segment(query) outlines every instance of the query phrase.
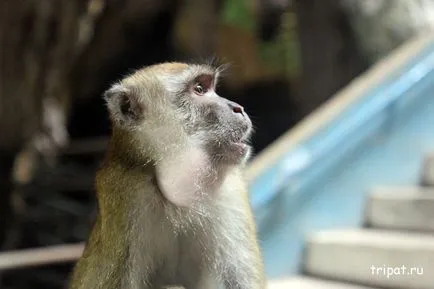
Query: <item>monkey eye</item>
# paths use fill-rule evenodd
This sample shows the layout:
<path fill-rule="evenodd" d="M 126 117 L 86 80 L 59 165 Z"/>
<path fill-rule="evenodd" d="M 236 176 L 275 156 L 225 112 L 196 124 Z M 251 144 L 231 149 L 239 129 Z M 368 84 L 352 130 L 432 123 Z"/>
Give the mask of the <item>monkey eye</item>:
<path fill-rule="evenodd" d="M 204 95 L 202 94 L 206 93 L 206 90 L 202 84 L 198 83 L 196 83 L 194 87 L 194 92 L 199 95 Z"/>

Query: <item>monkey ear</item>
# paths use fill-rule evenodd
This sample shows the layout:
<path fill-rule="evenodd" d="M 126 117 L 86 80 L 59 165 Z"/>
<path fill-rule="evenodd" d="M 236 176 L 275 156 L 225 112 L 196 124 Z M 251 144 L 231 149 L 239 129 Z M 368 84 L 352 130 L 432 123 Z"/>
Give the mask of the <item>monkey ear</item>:
<path fill-rule="evenodd" d="M 140 101 L 137 95 L 133 93 L 127 88 L 120 84 L 116 84 L 104 93 L 104 98 L 107 104 L 110 115 L 112 119 L 120 124 L 131 125 L 138 122 L 143 119 L 144 115 L 144 105 Z"/>

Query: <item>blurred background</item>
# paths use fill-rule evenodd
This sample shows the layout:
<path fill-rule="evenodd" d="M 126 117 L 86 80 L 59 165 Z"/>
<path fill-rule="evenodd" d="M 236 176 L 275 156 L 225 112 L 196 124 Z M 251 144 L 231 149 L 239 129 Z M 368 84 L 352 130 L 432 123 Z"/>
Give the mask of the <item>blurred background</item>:
<path fill-rule="evenodd" d="M 256 158 L 272 143 L 356 78 L 411 38 L 431 31 L 434 27 L 434 1 L 377 0 L 88 0 L 0 0 L 0 244 L 4 254 L 0 254 L 0 288 L 17 289 L 64 288 L 77 251 L 77 247 L 49 247 L 76 244 L 86 240 L 96 212 L 93 185 L 94 174 L 103 155 L 110 129 L 101 94 L 115 81 L 134 70 L 154 63 L 173 60 L 186 61 L 206 60 L 214 57 L 231 64 L 230 71 L 218 89 L 221 96 L 240 102 L 252 118 L 257 131 L 252 140 Z M 270 276 L 282 276 L 287 273 L 280 264 L 279 270 L 269 267 Z M 266 237 L 268 225 L 260 225 L 261 233 Z M 45 251 L 32 251 L 38 248 L 49 248 Z"/>

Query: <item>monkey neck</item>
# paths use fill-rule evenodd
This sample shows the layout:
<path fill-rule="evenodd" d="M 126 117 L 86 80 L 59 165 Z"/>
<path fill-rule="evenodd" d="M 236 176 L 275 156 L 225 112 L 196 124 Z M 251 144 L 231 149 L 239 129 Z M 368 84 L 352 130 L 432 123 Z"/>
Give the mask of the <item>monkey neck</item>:
<path fill-rule="evenodd" d="M 213 159 L 206 150 L 193 142 L 189 144 L 182 143 L 182 137 L 179 144 L 174 142 L 166 147 L 160 147 L 154 148 L 155 143 L 149 144 L 140 138 L 140 132 L 125 130 L 114 126 L 106 158 L 106 164 L 113 166 L 117 164 L 124 170 L 128 171 L 128 175 L 144 173 L 156 178 L 156 181 L 150 185 L 154 186 L 162 197 L 174 205 L 180 207 L 190 207 L 205 202 L 217 192 L 231 169 L 230 165 L 218 162 Z M 145 166 L 153 170 L 144 170 Z M 140 180 L 140 176 L 136 178 Z"/>
<path fill-rule="evenodd" d="M 137 140 L 136 133 L 134 132 L 115 127 L 113 127 L 112 135 L 109 142 L 108 149 L 106 155 L 106 163 L 114 162 L 130 167 L 142 166 L 146 164 L 151 164 L 155 162 L 149 155 L 148 150 L 144 149 L 142 144 Z"/>

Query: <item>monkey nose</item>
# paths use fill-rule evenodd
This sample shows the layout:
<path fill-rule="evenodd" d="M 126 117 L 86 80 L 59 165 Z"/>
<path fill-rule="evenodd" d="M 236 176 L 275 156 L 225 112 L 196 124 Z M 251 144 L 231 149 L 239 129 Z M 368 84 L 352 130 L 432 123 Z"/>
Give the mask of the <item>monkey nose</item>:
<path fill-rule="evenodd" d="M 243 113 L 243 111 L 242 107 L 238 106 L 237 106 L 233 108 L 233 112 L 236 113 Z"/>
<path fill-rule="evenodd" d="M 227 104 L 229 105 L 229 106 L 233 112 L 233 113 L 238 114 L 244 115 L 244 108 L 241 106 L 235 103 L 231 102 Z"/>

